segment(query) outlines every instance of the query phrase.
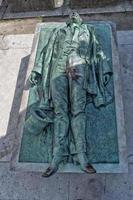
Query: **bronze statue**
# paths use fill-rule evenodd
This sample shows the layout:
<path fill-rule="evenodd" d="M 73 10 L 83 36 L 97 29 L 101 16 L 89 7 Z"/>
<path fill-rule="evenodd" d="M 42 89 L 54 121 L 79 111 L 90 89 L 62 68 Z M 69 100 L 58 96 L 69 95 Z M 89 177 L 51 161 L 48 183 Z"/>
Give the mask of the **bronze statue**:
<path fill-rule="evenodd" d="M 106 91 L 106 86 L 110 79 L 112 73 L 106 57 L 96 37 L 94 29 L 84 24 L 78 13 L 73 12 L 70 16 L 69 19 L 64 27 L 58 27 L 53 30 L 47 43 L 41 52 L 40 57 L 37 63 L 34 67 L 31 74 L 30 79 L 31 84 L 35 85 L 40 83 L 42 89 L 41 91 L 42 95 L 39 107 L 35 111 L 26 122 L 26 127 L 32 129 L 31 132 L 38 131 L 38 132 L 47 127 L 49 123 L 54 123 L 54 143 L 53 158 L 47 170 L 43 174 L 44 177 L 48 177 L 57 171 L 60 163 L 67 154 L 67 151 L 74 156 L 78 156 L 78 161 L 82 170 L 88 173 L 95 173 L 96 171 L 88 161 L 86 155 L 86 115 L 85 110 L 87 102 L 93 102 L 94 106 L 98 108 L 102 106 L 106 106 L 112 99 L 107 90 Z M 71 152 L 69 141 L 69 136 L 73 135 L 75 147 L 75 151 Z M 33 126 L 30 124 L 36 124 Z"/>

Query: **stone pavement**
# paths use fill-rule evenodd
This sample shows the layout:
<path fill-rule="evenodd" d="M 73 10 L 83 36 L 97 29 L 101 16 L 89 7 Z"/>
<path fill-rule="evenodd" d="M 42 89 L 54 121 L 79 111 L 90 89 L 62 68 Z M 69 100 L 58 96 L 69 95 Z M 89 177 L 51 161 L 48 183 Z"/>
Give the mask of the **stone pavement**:
<path fill-rule="evenodd" d="M 133 133 L 133 125 L 132 121 L 133 117 L 133 69 L 132 65 L 133 61 L 133 31 L 120 31 L 118 34 L 118 38 L 120 57 L 122 65 L 122 75 L 121 73 L 122 80 L 123 96 L 125 112 L 126 131 L 127 135 L 129 168 L 129 174 L 98 174 L 94 175 L 78 174 L 57 174 L 50 178 L 46 179 L 42 178 L 40 173 L 13 172 L 9 170 L 10 152 L 12 149 L 12 144 L 14 140 L 14 134 L 15 126 L 9 127 L 8 124 L 8 120 L 12 120 L 12 124 L 18 116 L 18 110 L 21 100 L 21 95 L 27 66 L 33 38 L 33 34 L 28 34 L 0 36 L 0 94 L 1 98 L 0 105 L 0 155 L 1 159 L 0 166 L 0 200 L 132 200 L 133 198 Z M 13 102 L 14 107 L 11 108 Z M 13 99 L 14 92 L 15 94 Z"/>

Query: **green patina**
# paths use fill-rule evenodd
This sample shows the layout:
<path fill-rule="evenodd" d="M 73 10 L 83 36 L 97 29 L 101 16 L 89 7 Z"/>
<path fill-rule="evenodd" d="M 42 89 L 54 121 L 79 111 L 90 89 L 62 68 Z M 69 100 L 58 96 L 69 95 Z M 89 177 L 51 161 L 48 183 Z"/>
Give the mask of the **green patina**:
<path fill-rule="evenodd" d="M 89 163 L 119 163 L 118 148 L 118 144 L 116 123 L 115 102 L 113 101 L 105 106 L 101 106 L 99 102 L 91 98 L 88 102 L 85 110 L 87 118 L 86 127 L 86 143 L 87 149 L 86 153 Z M 24 129 L 19 158 L 20 163 L 21 162 L 44 163 L 51 162 L 53 154 L 53 143 L 54 130 L 52 121 L 53 115 L 51 109 L 46 117 L 43 112 L 41 114 L 45 120 L 43 121 L 43 125 L 48 122 L 50 125 L 38 134 L 38 128 L 35 123 L 32 127 L 35 131 L 34 135 L 29 133 L 25 127 Z M 86 23 L 88 30 L 93 29 L 95 30 L 95 35 L 102 47 L 102 49 L 108 59 L 108 64 L 112 69 L 112 58 L 111 35 L 111 29 L 109 24 L 102 22 L 96 22 L 92 23 Z M 36 71 L 36 67 L 40 61 L 40 57 L 42 50 L 46 46 L 49 37 L 52 32 L 56 29 L 60 29 L 64 27 L 64 25 L 50 24 L 52 25 L 45 25 L 41 28 L 38 46 L 36 54 L 35 64 L 33 70 Z M 36 85 L 32 86 L 30 89 L 28 105 L 27 109 L 26 120 L 30 119 L 29 118 L 40 105 L 40 102 L 42 98 L 42 80 Z M 114 91 L 113 80 L 113 75 L 110 80 L 106 87 L 110 94 L 109 96 L 113 96 Z M 68 162 L 72 162 L 71 156 L 69 150 L 67 150 L 65 161 Z M 72 151 L 76 153 L 77 150 L 74 149 L 74 140 L 71 144 Z M 48 103 L 43 101 L 41 106 L 44 107 Z M 64 83 L 61 79 L 59 84 Z M 47 87 L 43 85 L 43 88 L 48 89 Z M 71 130 L 69 130 L 69 135 L 71 135 Z M 46 92 L 47 96 L 50 92 Z M 40 131 L 42 125 L 40 123 Z M 54 77 L 56 73 L 54 70 Z M 56 93 L 55 96 L 56 99 Z"/>

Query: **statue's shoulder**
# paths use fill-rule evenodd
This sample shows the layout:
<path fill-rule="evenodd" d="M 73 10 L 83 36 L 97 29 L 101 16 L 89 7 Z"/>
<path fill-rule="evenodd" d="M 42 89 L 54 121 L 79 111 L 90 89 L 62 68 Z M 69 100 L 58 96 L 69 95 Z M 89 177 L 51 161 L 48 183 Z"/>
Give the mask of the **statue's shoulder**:
<path fill-rule="evenodd" d="M 67 25 L 59 25 L 61 26 L 57 27 L 57 31 L 60 32 L 67 31 Z"/>
<path fill-rule="evenodd" d="M 88 32 L 89 32 L 90 35 L 94 33 L 95 29 L 94 31 L 94 26 L 91 24 L 87 23 L 83 23 L 81 26 L 82 30 Z"/>
<path fill-rule="evenodd" d="M 92 32 L 96 29 L 95 28 L 93 24 L 85 23 L 84 26 L 91 32 Z"/>
<path fill-rule="evenodd" d="M 54 27 L 51 32 L 51 35 L 55 35 L 61 31 L 66 29 L 66 26 L 64 25 L 57 25 L 57 27 Z"/>

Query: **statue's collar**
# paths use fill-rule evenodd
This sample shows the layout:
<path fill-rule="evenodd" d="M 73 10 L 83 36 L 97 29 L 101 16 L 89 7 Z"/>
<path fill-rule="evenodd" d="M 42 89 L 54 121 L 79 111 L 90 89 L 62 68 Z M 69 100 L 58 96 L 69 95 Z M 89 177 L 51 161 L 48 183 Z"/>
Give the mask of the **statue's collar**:
<path fill-rule="evenodd" d="M 67 26 L 71 26 L 71 23 L 72 25 L 71 19 L 68 19 L 66 22 Z M 80 27 L 83 22 L 81 19 L 77 24 L 77 25 L 75 26 Z"/>

